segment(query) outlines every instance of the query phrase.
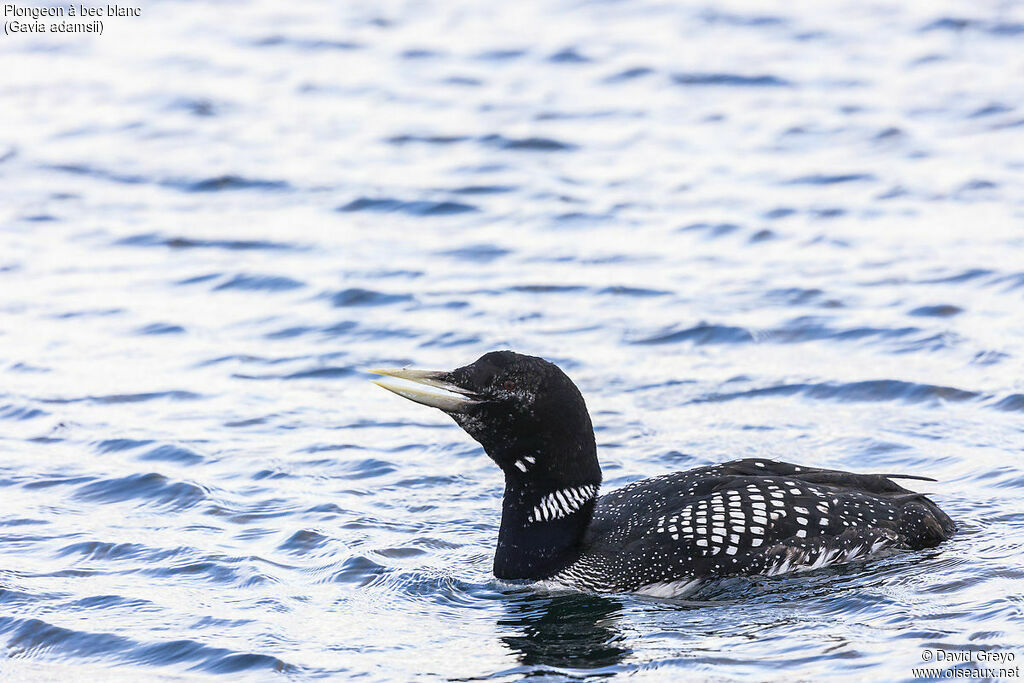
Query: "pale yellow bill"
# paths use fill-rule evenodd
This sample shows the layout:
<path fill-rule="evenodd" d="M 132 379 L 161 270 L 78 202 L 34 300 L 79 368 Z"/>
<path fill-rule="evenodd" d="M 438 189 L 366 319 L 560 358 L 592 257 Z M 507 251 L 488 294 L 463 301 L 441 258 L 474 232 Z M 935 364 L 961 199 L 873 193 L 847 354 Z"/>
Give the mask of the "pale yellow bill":
<path fill-rule="evenodd" d="M 385 376 L 380 379 L 372 380 L 375 384 L 412 401 L 448 412 L 460 412 L 469 406 L 479 403 L 472 393 L 440 379 L 445 372 L 406 368 L 404 369 L 372 369 L 367 372 Z"/>

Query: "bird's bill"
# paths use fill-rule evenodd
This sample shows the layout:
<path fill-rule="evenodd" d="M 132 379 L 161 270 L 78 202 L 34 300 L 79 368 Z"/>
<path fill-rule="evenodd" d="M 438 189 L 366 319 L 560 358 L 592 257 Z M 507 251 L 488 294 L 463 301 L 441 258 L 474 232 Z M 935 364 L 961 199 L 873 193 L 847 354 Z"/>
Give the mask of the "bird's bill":
<path fill-rule="evenodd" d="M 445 380 L 447 372 L 406 368 L 404 369 L 372 369 L 367 372 L 384 376 L 383 378 L 372 380 L 375 384 L 401 396 L 420 404 L 440 409 L 446 412 L 461 412 L 480 401 L 473 392 L 461 388 Z"/>

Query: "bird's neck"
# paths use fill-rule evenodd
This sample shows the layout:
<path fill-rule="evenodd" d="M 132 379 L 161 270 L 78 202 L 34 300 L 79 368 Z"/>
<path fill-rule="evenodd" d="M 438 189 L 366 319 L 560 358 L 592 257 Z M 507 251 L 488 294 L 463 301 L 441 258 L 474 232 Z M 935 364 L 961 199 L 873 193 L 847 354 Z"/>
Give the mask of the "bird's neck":
<path fill-rule="evenodd" d="M 583 549 L 583 539 L 592 519 L 601 478 L 596 453 L 593 448 L 580 467 L 554 474 L 543 471 L 544 464 L 552 460 L 541 457 L 525 471 L 507 471 L 501 524 L 494 562 L 494 573 L 498 578 L 538 580 L 552 576 L 576 560 Z"/>

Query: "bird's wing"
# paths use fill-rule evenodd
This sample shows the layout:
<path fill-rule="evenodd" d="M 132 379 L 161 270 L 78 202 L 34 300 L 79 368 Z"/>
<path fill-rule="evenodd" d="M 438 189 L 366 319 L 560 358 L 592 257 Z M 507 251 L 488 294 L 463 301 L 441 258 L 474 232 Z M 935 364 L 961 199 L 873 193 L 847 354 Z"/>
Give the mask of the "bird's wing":
<path fill-rule="evenodd" d="M 933 546 L 953 532 L 952 522 L 925 496 L 909 492 L 880 475 L 860 475 L 801 467 L 764 460 L 747 460 L 643 480 L 599 498 L 586 542 L 590 561 L 624 580 L 640 575 L 646 580 L 662 571 L 667 582 L 684 573 L 705 576 L 778 573 L 799 566 L 817 566 L 850 560 L 894 545 L 915 548 Z"/>

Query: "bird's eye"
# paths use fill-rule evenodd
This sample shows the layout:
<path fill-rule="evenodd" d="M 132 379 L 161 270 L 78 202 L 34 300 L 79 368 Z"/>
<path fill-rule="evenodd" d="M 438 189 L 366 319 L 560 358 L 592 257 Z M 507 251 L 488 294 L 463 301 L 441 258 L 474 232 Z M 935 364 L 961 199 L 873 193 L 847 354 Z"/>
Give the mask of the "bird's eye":
<path fill-rule="evenodd" d="M 509 391 L 514 391 L 516 387 L 515 382 L 511 380 L 506 380 L 502 385 L 502 389 Z"/>

